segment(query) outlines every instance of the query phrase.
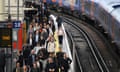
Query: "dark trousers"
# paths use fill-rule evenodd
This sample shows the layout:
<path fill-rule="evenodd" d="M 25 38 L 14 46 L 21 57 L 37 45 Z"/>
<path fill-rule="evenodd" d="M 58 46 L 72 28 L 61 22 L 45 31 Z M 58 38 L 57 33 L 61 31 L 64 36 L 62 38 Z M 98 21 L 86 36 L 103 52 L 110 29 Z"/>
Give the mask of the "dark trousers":
<path fill-rule="evenodd" d="M 0 72 L 4 72 L 4 66 L 2 67 L 0 67 Z"/>
<path fill-rule="evenodd" d="M 61 44 L 62 46 L 63 36 L 61 35 L 57 37 L 59 38 L 59 44 Z"/>

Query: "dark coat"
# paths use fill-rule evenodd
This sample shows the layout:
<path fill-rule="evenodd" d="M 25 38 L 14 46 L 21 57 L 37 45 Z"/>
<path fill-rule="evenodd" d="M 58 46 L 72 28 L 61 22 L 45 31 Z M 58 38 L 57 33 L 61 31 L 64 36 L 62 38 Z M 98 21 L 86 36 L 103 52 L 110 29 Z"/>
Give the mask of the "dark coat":
<path fill-rule="evenodd" d="M 23 69 L 21 68 L 20 67 L 19 72 L 23 72 Z M 16 68 L 15 69 L 14 67 L 13 72 L 16 72 Z"/>
<path fill-rule="evenodd" d="M 28 48 L 24 48 L 23 52 L 23 56 L 25 64 L 26 65 L 28 65 L 28 58 L 30 54 L 31 50 L 31 49 L 27 47 Z"/>
<path fill-rule="evenodd" d="M 5 59 L 6 57 L 4 52 L 0 52 L 0 67 L 1 67 L 5 66 L 6 60 Z"/>
<path fill-rule="evenodd" d="M 25 48 L 23 51 L 23 57 L 24 59 L 28 58 L 29 54 L 30 56 L 31 49 L 29 48 Z"/>
<path fill-rule="evenodd" d="M 47 63 L 46 67 L 45 72 L 50 72 L 49 69 L 54 69 L 55 71 L 53 72 L 57 72 L 56 68 L 56 64 L 54 63 Z"/>
<path fill-rule="evenodd" d="M 4 52 L 0 52 L 0 72 L 4 72 L 4 69 L 6 61 L 5 59 L 6 59 L 5 53 Z"/>
<path fill-rule="evenodd" d="M 64 72 L 68 72 L 68 71 L 70 67 L 70 65 L 72 61 L 70 58 L 65 58 L 67 59 L 63 59 L 61 66 L 65 67 L 64 68 L 63 72 L 64 70 Z"/>
<path fill-rule="evenodd" d="M 33 63 L 34 63 L 32 56 L 34 56 L 34 60 L 36 60 L 36 55 L 34 53 L 33 55 L 29 55 L 28 60 L 28 65 L 31 67 L 33 67 Z"/>
<path fill-rule="evenodd" d="M 40 39 L 39 42 L 40 42 L 40 46 L 45 45 L 45 39 Z"/>
<path fill-rule="evenodd" d="M 34 39 L 34 45 L 35 47 L 40 40 L 40 33 L 38 36 L 38 42 L 35 41 L 36 39 L 36 35 L 35 33 Z"/>
<path fill-rule="evenodd" d="M 23 65 L 23 55 L 20 55 L 18 58 L 18 62 L 20 63 L 20 67 L 24 66 Z"/>
<path fill-rule="evenodd" d="M 40 59 L 44 60 L 48 58 L 49 55 L 47 50 L 44 48 L 43 48 L 39 50 L 37 55 L 41 58 Z"/>
<path fill-rule="evenodd" d="M 32 40 L 32 44 L 31 49 L 33 49 L 35 45 L 35 41 L 33 37 Z M 28 45 L 30 43 L 30 39 L 28 37 L 27 42 Z"/>
<path fill-rule="evenodd" d="M 62 18 L 60 17 L 59 16 L 56 20 L 58 24 L 58 28 L 61 27 L 62 22 Z"/>
<path fill-rule="evenodd" d="M 42 72 L 38 70 L 40 69 L 39 68 L 31 68 L 31 71 L 29 72 Z"/>

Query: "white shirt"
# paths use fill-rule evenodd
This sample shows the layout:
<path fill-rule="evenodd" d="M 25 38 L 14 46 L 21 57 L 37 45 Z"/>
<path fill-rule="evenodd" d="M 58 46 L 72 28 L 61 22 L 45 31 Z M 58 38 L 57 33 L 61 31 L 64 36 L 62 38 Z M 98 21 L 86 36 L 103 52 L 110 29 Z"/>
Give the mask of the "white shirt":
<path fill-rule="evenodd" d="M 39 50 L 43 48 L 44 47 L 39 46 L 35 46 L 34 48 L 35 54 L 37 54 Z"/>
<path fill-rule="evenodd" d="M 38 42 L 39 37 L 38 33 L 35 38 L 35 41 Z"/>
<path fill-rule="evenodd" d="M 32 45 L 32 39 L 30 37 L 30 43 L 28 44 Z"/>
<path fill-rule="evenodd" d="M 55 52 L 55 42 L 51 42 L 51 40 L 48 44 L 47 50 L 49 51 L 47 52 Z"/>

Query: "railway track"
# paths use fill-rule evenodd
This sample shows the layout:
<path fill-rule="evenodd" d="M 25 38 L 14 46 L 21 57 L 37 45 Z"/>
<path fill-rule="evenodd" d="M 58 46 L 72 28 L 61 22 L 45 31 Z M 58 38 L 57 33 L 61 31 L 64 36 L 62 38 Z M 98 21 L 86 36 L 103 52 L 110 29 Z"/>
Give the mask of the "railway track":
<path fill-rule="evenodd" d="M 51 11 L 51 13 L 53 13 L 55 15 L 60 15 L 64 18 L 62 19 L 68 22 L 68 23 L 65 22 L 63 23 L 68 34 L 68 39 L 70 43 L 70 47 L 72 52 L 74 51 L 76 51 L 72 54 L 74 55 L 78 55 L 75 57 L 78 58 L 74 61 L 78 60 L 76 61 L 81 61 L 78 63 L 74 63 L 79 66 L 80 66 L 79 69 L 75 69 L 75 70 L 79 70 L 81 72 L 118 72 L 120 71 L 119 68 L 119 64 L 116 58 L 117 58 L 117 57 L 113 50 L 110 49 L 114 48 L 102 34 L 97 30 L 93 27 L 87 23 L 75 17 L 62 13 L 56 13 L 55 11 Z M 87 44 L 86 47 L 84 47 L 85 41 L 80 40 L 79 37 L 82 35 L 78 36 L 71 36 L 79 33 L 76 33 L 76 31 L 72 31 L 72 27 L 73 27 L 75 26 L 70 27 L 72 26 L 68 25 L 69 23 L 72 24 L 73 22 L 73 25 L 78 25 L 75 27 L 81 28 L 82 28 L 83 31 L 85 31 L 91 41 L 89 42 L 92 42 L 95 46 L 97 48 L 93 48 L 99 53 L 96 53 L 100 55 L 101 59 L 98 56 L 98 59 L 100 62 L 102 66 L 102 69 L 104 69 L 104 71 L 99 69 L 101 68 L 97 67 L 99 66 L 95 67 L 97 66 L 93 64 L 97 64 L 96 63 L 96 61 L 91 59 L 90 60 L 91 56 L 89 56 L 94 54 L 90 53 L 89 55 L 90 50 L 91 51 L 88 46 Z M 86 68 L 88 67 L 87 64 L 84 63 L 87 62 L 87 60 L 89 65 L 90 63 L 91 67 L 90 68 Z M 87 58 L 86 60 L 81 60 L 82 58 L 85 59 L 86 56 Z M 75 40 L 73 38 L 75 38 L 77 43 L 74 43 Z M 75 49 L 75 50 L 73 49 L 72 51 L 72 47 L 76 48 Z M 76 50 L 77 52 L 78 51 L 81 50 L 80 52 L 77 53 Z M 71 40 L 72 39 L 73 39 L 72 42 L 71 44 Z M 82 53 L 84 54 L 82 56 L 81 52 Z M 82 52 L 84 52 L 85 50 L 85 53 Z M 87 67 L 84 66 L 86 65 Z M 79 67 L 74 67 L 77 68 Z M 79 71 L 74 71 L 77 72 Z M 76 29 L 78 28 L 74 28 Z M 70 40 L 69 37 L 70 38 L 71 38 Z M 81 54 L 77 54 L 79 53 Z M 88 57 L 87 56 L 88 53 Z M 95 63 L 93 63 L 94 61 Z M 82 65 L 83 63 L 83 67 Z M 74 56 L 73 57 L 74 59 Z M 90 70 L 92 71 L 89 71 Z"/>
<path fill-rule="evenodd" d="M 70 32 L 72 37 L 71 38 L 73 39 L 73 43 L 76 44 L 72 46 L 74 46 L 73 53 L 75 53 L 75 56 L 78 62 L 81 62 L 79 63 L 78 63 L 80 67 L 80 72 L 110 72 L 102 57 L 96 47 L 94 43 L 90 37 L 89 36 L 87 32 L 86 32 L 80 27 L 73 22 L 66 18 L 64 18 L 64 22 L 65 22 L 64 24 L 68 26 L 66 27 L 72 29 L 68 32 Z"/>

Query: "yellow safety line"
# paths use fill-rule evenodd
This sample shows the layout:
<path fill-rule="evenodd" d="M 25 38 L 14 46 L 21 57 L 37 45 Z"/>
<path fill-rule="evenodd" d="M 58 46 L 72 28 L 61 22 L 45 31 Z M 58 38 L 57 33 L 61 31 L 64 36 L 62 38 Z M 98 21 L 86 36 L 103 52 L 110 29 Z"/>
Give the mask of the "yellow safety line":
<path fill-rule="evenodd" d="M 59 42 L 57 32 L 56 30 L 54 35 L 56 47 L 55 49 L 55 53 L 59 52 L 60 50 L 59 46 Z"/>

